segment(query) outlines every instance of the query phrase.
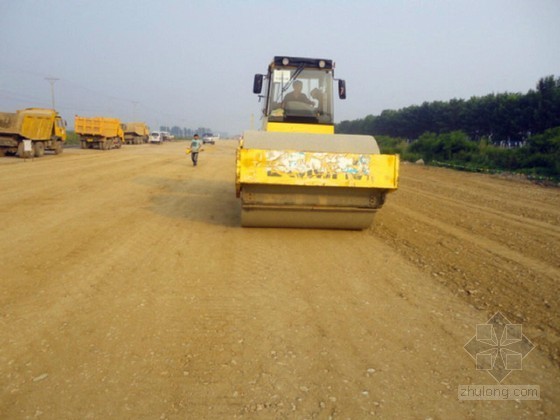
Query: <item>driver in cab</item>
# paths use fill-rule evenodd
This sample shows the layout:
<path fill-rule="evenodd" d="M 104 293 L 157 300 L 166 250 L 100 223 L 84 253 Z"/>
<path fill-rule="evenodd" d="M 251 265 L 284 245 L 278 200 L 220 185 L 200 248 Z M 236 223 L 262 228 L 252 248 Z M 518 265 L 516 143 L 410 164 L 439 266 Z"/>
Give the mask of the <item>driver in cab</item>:
<path fill-rule="evenodd" d="M 302 94 L 303 83 L 299 80 L 293 81 L 293 91 L 287 94 L 284 98 L 282 104 L 282 108 L 285 108 L 288 102 L 298 102 L 303 103 L 309 105 L 314 105 L 314 102 L 307 97 L 303 92 Z"/>

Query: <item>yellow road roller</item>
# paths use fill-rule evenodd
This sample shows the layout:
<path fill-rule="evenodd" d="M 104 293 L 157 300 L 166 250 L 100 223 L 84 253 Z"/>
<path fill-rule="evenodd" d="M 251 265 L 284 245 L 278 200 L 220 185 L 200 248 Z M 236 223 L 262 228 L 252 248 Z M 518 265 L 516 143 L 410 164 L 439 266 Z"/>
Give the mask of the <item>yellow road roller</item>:
<path fill-rule="evenodd" d="M 344 80 L 334 78 L 334 61 L 326 59 L 276 56 L 269 66 L 267 74 L 255 74 L 253 91 L 263 101 L 262 130 L 251 130 L 244 132 L 236 153 L 236 194 L 241 200 L 241 225 L 248 227 L 292 227 L 296 228 L 365 229 L 371 225 L 375 212 L 384 204 L 386 194 L 398 188 L 399 156 L 381 154 L 374 136 L 334 134 L 333 92 L 337 91 L 340 99 L 346 99 L 346 84 Z"/>

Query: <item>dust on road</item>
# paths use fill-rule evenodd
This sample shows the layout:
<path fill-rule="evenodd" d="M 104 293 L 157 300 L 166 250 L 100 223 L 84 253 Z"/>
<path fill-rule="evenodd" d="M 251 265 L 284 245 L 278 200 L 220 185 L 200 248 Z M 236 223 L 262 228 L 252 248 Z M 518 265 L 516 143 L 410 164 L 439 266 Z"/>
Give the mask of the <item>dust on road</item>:
<path fill-rule="evenodd" d="M 0 240 L 0 418 L 363 418 L 367 416 L 433 418 L 468 417 L 560 417 L 559 321 L 558 282 L 560 275 L 560 195 L 557 190 L 492 177 L 403 164 L 400 190 L 389 196 L 373 227 L 363 232 L 283 229 L 240 229 L 239 206 L 234 192 L 235 142 L 222 141 L 205 148 L 195 169 L 184 152 L 185 142 L 131 146 L 112 151 L 68 149 L 61 155 L 26 161 L 7 157 L 0 161 L 1 220 Z M 536 347 L 523 361 L 523 370 L 513 371 L 502 384 L 539 384 L 540 401 L 458 401 L 459 384 L 496 384 L 488 372 L 478 371 L 463 347 L 476 332 L 476 327 L 498 311 L 520 325 Z"/>

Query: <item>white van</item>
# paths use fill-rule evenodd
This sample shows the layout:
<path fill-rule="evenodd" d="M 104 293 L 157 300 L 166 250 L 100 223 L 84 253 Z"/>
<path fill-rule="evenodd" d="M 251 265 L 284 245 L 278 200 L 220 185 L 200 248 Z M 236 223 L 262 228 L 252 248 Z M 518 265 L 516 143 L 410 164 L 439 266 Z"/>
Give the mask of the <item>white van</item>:
<path fill-rule="evenodd" d="M 149 139 L 149 143 L 161 144 L 163 141 L 163 136 L 162 132 L 156 131 L 152 132 L 151 133 Z"/>
<path fill-rule="evenodd" d="M 202 136 L 203 144 L 215 144 L 215 140 L 220 137 L 215 135 L 211 133 L 204 133 Z"/>

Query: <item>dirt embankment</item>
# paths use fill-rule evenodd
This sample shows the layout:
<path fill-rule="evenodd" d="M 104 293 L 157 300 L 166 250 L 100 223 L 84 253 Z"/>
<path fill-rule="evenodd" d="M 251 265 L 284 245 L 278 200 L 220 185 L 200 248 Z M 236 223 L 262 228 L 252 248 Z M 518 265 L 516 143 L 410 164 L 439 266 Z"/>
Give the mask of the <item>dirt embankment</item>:
<path fill-rule="evenodd" d="M 510 321 L 522 324 L 534 339 L 560 367 L 560 304 L 557 294 L 560 269 L 560 189 L 540 187 L 529 183 L 504 180 L 494 176 L 461 173 L 437 168 L 411 166 L 404 167 L 401 180 L 402 188 L 389 202 L 385 211 L 380 212 L 373 232 L 438 282 L 476 308 L 490 312 L 498 310 L 507 315 Z"/>
<path fill-rule="evenodd" d="M 183 143 L 129 146 L 113 151 L 69 149 L 63 154 L 25 162 L 12 158 L 0 159 L 0 208 L 3 219 L 0 246 L 0 418 L 363 418 L 368 416 L 438 418 L 463 417 L 560 417 L 559 364 L 560 193 L 556 190 L 486 176 L 403 164 L 400 189 L 388 198 L 373 227 L 363 232 L 279 229 L 240 229 L 239 206 L 234 193 L 235 142 L 222 141 L 206 147 L 196 168 L 191 166 Z M 457 390 L 460 384 L 496 384 L 486 372 L 478 371 L 463 347 L 476 331 L 476 326 L 498 311 L 523 327 L 523 333 L 538 346 L 523 361 L 523 369 L 511 372 L 503 384 L 537 384 L 542 388 L 540 401 L 458 401 Z"/>

